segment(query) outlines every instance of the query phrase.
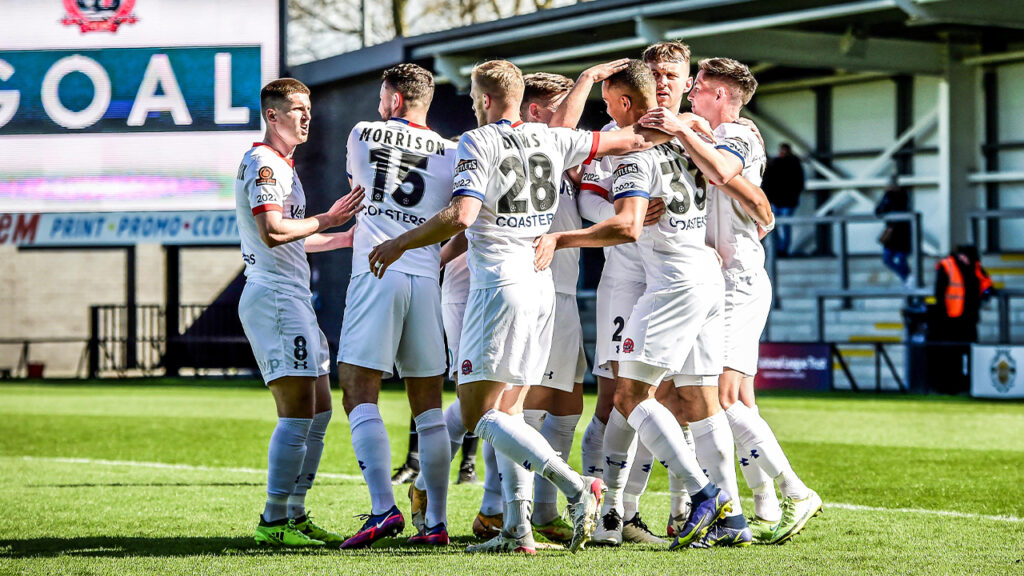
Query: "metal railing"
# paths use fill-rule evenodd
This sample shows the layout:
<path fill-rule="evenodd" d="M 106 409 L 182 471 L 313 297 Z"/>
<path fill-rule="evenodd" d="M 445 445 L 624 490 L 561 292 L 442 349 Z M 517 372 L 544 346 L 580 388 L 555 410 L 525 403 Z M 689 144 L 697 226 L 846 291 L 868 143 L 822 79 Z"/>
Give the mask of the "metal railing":
<path fill-rule="evenodd" d="M 996 291 L 995 295 L 998 304 L 997 308 L 998 312 L 998 344 L 1010 344 L 1012 339 L 1011 334 L 1011 319 L 1010 304 L 1012 299 L 1024 299 L 1024 289 L 1006 288 Z"/>
<path fill-rule="evenodd" d="M 836 272 L 839 279 L 839 289 L 850 290 L 849 251 L 849 242 L 848 225 L 853 224 L 906 222 L 910 225 L 912 274 L 916 286 L 923 286 L 923 256 L 921 248 L 921 214 L 917 212 L 887 214 L 879 216 L 872 214 L 855 214 L 820 216 L 800 216 L 778 217 L 776 221 L 776 229 L 782 225 L 831 225 L 840 238 L 836 256 Z M 776 255 L 773 241 L 766 241 L 767 268 L 775 293 L 773 304 L 775 308 L 781 307 L 780 280 L 778 273 L 778 259 Z M 850 301 L 844 297 L 843 308 L 850 308 Z"/>
<path fill-rule="evenodd" d="M 123 376 L 128 370 L 138 370 L 147 375 L 151 374 L 162 365 L 164 347 L 163 306 L 154 304 L 136 306 L 134 312 L 125 305 L 94 305 L 90 307 L 89 378 L 96 378 L 103 372 L 113 371 Z"/>
<path fill-rule="evenodd" d="M 894 299 L 925 298 L 931 294 L 931 290 L 924 288 L 889 290 L 822 290 L 815 294 L 817 315 L 816 322 L 818 342 L 825 342 L 825 302 L 830 299 L 842 299 L 845 303 L 857 299 Z M 906 392 L 910 388 L 900 375 L 886 347 L 892 345 L 905 345 L 905 342 L 893 342 L 879 339 L 874 341 L 864 341 L 844 343 L 854 347 L 871 346 L 874 350 L 874 378 L 876 391 L 882 390 L 882 366 L 883 362 L 897 385 L 899 391 Z M 833 348 L 833 355 L 854 391 L 862 390 L 843 356 L 838 342 L 829 342 Z"/>
<path fill-rule="evenodd" d="M 38 344 L 78 344 L 83 345 L 75 375 L 80 377 L 84 374 L 84 370 L 89 354 L 88 340 L 84 338 L 68 337 L 42 337 L 38 338 L 10 338 L 0 339 L 0 346 L 13 345 L 19 347 L 19 354 L 17 364 L 12 367 L 0 367 L 0 379 L 15 378 L 29 378 L 29 365 L 33 364 L 31 356 L 31 346 Z"/>
<path fill-rule="evenodd" d="M 991 226 L 993 221 L 997 221 L 1007 220 L 1024 219 L 1024 208 L 1015 209 L 1011 208 L 1004 209 L 984 210 L 976 210 L 968 212 L 967 215 L 969 226 L 970 242 L 982 252 L 981 243 L 980 225 L 981 221 L 985 221 L 986 226 Z M 988 252 L 989 245 L 986 243 L 984 252 Z"/>

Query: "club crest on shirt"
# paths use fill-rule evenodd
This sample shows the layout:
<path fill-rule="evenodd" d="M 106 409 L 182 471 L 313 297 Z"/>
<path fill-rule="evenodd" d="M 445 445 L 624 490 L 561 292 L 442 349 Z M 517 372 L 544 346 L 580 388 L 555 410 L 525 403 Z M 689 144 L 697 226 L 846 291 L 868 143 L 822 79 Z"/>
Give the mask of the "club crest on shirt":
<path fill-rule="evenodd" d="M 256 186 L 275 185 L 276 181 L 273 171 L 269 166 L 261 166 L 258 171 L 258 177 L 255 183 Z"/>
<path fill-rule="evenodd" d="M 82 33 L 98 31 L 105 31 L 115 33 L 122 24 L 134 24 L 139 20 L 132 12 L 135 5 L 135 0 L 63 0 L 63 4 L 66 13 L 61 23 L 66 26 L 78 26 Z"/>
<path fill-rule="evenodd" d="M 622 348 L 622 352 L 628 354 L 634 352 L 634 341 L 630 338 L 626 338 L 623 343 Z"/>

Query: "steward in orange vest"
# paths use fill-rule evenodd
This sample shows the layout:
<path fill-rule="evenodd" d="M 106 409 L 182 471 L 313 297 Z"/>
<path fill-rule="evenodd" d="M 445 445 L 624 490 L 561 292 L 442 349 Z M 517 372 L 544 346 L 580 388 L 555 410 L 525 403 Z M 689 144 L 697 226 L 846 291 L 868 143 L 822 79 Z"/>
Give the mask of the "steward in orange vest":
<path fill-rule="evenodd" d="M 977 333 L 977 324 L 980 318 L 980 305 L 995 289 L 988 274 L 981 265 L 976 247 L 968 245 L 957 246 L 956 251 L 938 262 L 936 268 L 935 296 L 936 300 L 929 323 L 929 340 L 952 342 L 976 342 L 978 338 Z"/>

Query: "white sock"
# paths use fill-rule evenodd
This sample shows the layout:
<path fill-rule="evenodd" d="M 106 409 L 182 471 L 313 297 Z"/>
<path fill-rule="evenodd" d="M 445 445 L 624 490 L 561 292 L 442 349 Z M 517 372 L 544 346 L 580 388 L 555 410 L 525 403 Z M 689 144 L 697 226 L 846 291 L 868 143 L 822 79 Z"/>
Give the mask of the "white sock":
<path fill-rule="evenodd" d="M 739 401 L 726 410 L 726 415 L 734 432 L 737 444 L 744 447 L 745 456 L 753 461 L 779 483 L 779 488 L 784 496 L 796 499 L 807 498 L 808 489 L 794 472 L 781 447 L 767 423 L 757 414 Z"/>
<path fill-rule="evenodd" d="M 698 492 L 710 482 L 701 469 L 693 453 L 688 449 L 681 429 L 671 412 L 656 400 L 652 398 L 642 402 L 636 406 L 627 421 L 637 432 L 640 439 L 659 461 L 683 480 L 686 491 L 692 495 Z"/>
<path fill-rule="evenodd" d="M 454 457 L 461 447 L 464 437 L 468 431 L 463 424 L 462 420 L 460 400 L 456 399 L 444 412 L 444 419 L 448 434 L 451 447 L 451 453 Z"/>
<path fill-rule="evenodd" d="M 548 413 L 540 430 L 541 434 L 564 461 L 568 460 L 571 450 L 576 427 L 580 418 L 579 414 L 559 416 Z M 551 482 L 537 474 L 534 481 L 534 503 L 533 518 L 536 524 L 546 524 L 559 516 L 557 503 L 558 490 Z"/>
<path fill-rule="evenodd" d="M 504 506 L 504 502 L 495 451 L 489 442 L 485 441 L 481 443 L 481 450 L 483 454 L 485 467 L 484 492 L 480 511 L 485 515 L 492 516 L 503 512 Z"/>
<path fill-rule="evenodd" d="M 595 414 L 585 430 L 581 446 L 581 457 L 583 473 L 588 475 L 601 477 L 603 473 L 604 456 L 603 451 L 603 437 L 606 429 L 606 425 L 600 421 Z"/>
<path fill-rule="evenodd" d="M 538 470 L 556 486 L 572 502 L 578 500 L 585 488 L 581 477 L 560 458 L 539 432 L 526 425 L 524 420 L 515 418 L 497 410 L 492 409 L 482 416 L 476 427 L 475 432 L 478 437 L 491 443 L 497 452 L 501 453 L 530 470 Z"/>
<path fill-rule="evenodd" d="M 633 460 L 623 494 L 623 508 L 624 512 L 622 518 L 627 521 L 632 519 L 638 513 L 638 503 L 641 496 L 645 492 L 653 465 L 653 456 L 642 442 L 637 442 L 637 450 Z"/>
<path fill-rule="evenodd" d="M 614 407 L 611 412 L 605 429 L 603 451 L 605 458 L 603 479 L 607 487 L 601 512 L 602 516 L 614 510 L 619 514 L 620 518 L 624 518 L 623 493 L 636 454 L 638 441 L 636 431 L 630 427 L 625 417 Z"/>
<path fill-rule="evenodd" d="M 497 453 L 498 467 L 500 471 L 501 484 L 504 500 L 508 503 L 503 521 L 503 527 L 505 531 L 517 537 L 522 537 L 530 530 L 528 506 L 532 497 L 533 473 L 501 453 Z"/>
<path fill-rule="evenodd" d="M 305 441 L 306 451 L 297 481 L 288 501 L 288 517 L 293 518 L 300 518 L 306 515 L 304 500 L 307 492 L 312 487 L 324 448 L 324 439 L 327 427 L 334 411 L 329 410 L 316 414 L 313 418 Z"/>
<path fill-rule="evenodd" d="M 447 524 L 446 507 L 451 457 L 448 436 L 443 414 L 440 408 L 427 410 L 415 417 L 416 428 L 419 436 L 419 447 L 421 470 L 419 476 L 425 479 L 425 489 L 427 493 L 427 507 L 424 520 L 427 527 L 433 527 L 442 523 Z"/>
<path fill-rule="evenodd" d="M 268 464 L 267 499 L 263 515 L 264 522 L 272 522 L 288 518 L 288 499 L 294 488 L 306 453 L 306 439 L 313 419 L 303 418 L 279 418 L 269 442 L 268 453 Z"/>
<path fill-rule="evenodd" d="M 677 517 L 681 516 L 685 518 L 689 516 L 691 505 L 691 500 L 689 494 L 686 490 L 685 482 L 669 470 L 670 510 L 670 517 Z"/>
<path fill-rule="evenodd" d="M 728 493 L 733 499 L 732 511 L 727 516 L 743 515 L 739 497 L 734 456 L 734 441 L 728 418 L 720 411 L 712 416 L 689 424 L 689 428 L 693 434 L 698 462 L 703 466 L 710 480 Z"/>
<path fill-rule="evenodd" d="M 695 453 L 695 443 L 692 432 L 689 426 L 682 426 L 681 428 L 683 433 L 685 442 L 690 450 Z"/>
<path fill-rule="evenodd" d="M 370 492 L 371 502 L 371 514 L 381 514 L 396 506 L 390 480 L 391 456 L 389 439 L 377 405 L 368 402 L 355 406 L 349 415 L 352 442 L 355 454 Z"/>
<path fill-rule="evenodd" d="M 450 456 L 449 465 L 461 448 L 464 436 L 469 431 L 462 425 L 461 410 L 459 401 L 457 398 L 454 403 L 445 410 L 443 417 L 448 436 L 450 447 Z M 420 472 L 413 483 L 417 490 L 423 491 L 427 491 L 427 481 L 425 475 Z M 422 471 L 422 458 L 420 458 L 421 466 Z"/>
<path fill-rule="evenodd" d="M 508 503 L 505 507 L 505 513 L 503 517 L 503 531 L 511 535 L 516 538 L 522 538 L 532 531 L 530 523 L 530 500 L 515 500 Z"/>

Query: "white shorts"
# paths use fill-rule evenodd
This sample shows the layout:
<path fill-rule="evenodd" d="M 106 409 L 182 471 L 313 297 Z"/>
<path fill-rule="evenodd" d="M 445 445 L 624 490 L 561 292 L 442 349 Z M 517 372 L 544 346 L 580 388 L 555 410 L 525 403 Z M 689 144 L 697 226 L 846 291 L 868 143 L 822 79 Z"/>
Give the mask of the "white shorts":
<path fill-rule="evenodd" d="M 538 383 L 542 378 L 551 347 L 554 322 L 554 288 L 550 280 L 546 282 L 531 282 L 471 290 L 466 307 L 458 359 L 459 372 L 458 384 L 487 380 L 520 386 Z"/>
<path fill-rule="evenodd" d="M 446 365 L 440 302 L 440 289 L 436 279 L 412 275 L 390 270 L 380 280 L 368 272 L 352 278 L 349 284 L 339 346 L 338 362 L 383 371 L 385 379 L 392 375 L 392 367 L 397 366 L 400 377 L 430 377 L 444 374 Z"/>
<path fill-rule="evenodd" d="M 456 380 L 456 376 L 458 372 L 458 367 L 456 360 L 459 356 L 459 348 L 466 306 L 466 302 L 448 302 L 442 299 L 442 320 L 447 344 L 449 375 L 452 380 Z"/>
<path fill-rule="evenodd" d="M 552 336 L 552 345 L 546 367 L 538 385 L 570 393 L 576 383 L 582 383 L 585 376 L 587 364 L 583 343 L 583 336 L 579 311 L 575 295 L 555 292 L 554 326 Z"/>
<path fill-rule="evenodd" d="M 721 373 L 722 351 L 721 339 L 723 324 L 723 282 L 719 280 L 680 289 L 668 290 L 644 294 L 637 303 L 627 322 L 623 333 L 622 350 L 619 357 L 620 362 L 633 361 L 664 369 L 670 374 L 696 372 L 700 375 L 717 375 Z"/>
<path fill-rule="evenodd" d="M 246 282 L 239 303 L 239 317 L 246 336 L 249 342 L 265 383 L 287 376 L 301 376 L 313 378 L 329 374 L 330 364 L 330 353 L 327 340 L 320 328 L 309 298 L 302 298 L 276 291 L 262 285 Z"/>
<path fill-rule="evenodd" d="M 725 274 L 724 329 L 724 357 L 723 366 L 750 376 L 756 375 L 757 370 L 760 338 L 766 324 L 772 301 L 772 287 L 767 272 L 762 268 L 750 271 Z"/>
<path fill-rule="evenodd" d="M 593 374 L 600 377 L 612 378 L 613 374 L 609 362 L 618 360 L 622 338 L 622 332 L 633 308 L 646 289 L 646 283 L 610 277 L 602 277 L 597 290 L 596 305 L 597 328 L 596 333 L 595 358 Z"/>

